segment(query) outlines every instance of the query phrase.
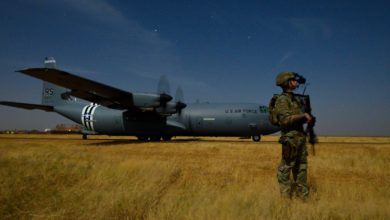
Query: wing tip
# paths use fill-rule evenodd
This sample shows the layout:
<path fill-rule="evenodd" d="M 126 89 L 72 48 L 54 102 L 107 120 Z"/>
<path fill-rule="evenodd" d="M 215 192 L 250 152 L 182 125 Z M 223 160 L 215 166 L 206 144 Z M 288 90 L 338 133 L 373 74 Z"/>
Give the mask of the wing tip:
<path fill-rule="evenodd" d="M 27 69 L 21 69 L 19 70 L 15 70 L 15 72 L 21 73 L 25 73 L 23 72 Z"/>

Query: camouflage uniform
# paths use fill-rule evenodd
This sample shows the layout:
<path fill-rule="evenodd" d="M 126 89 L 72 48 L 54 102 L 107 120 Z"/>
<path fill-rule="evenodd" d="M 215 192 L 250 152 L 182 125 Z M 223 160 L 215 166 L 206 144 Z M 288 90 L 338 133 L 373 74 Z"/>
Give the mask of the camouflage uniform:
<path fill-rule="evenodd" d="M 277 176 L 280 186 L 280 190 L 283 196 L 290 197 L 296 187 L 296 195 L 302 198 L 306 198 L 309 194 L 307 183 L 307 148 L 305 144 L 306 140 L 304 132 L 303 125 L 305 122 L 305 118 L 293 121 L 291 115 L 303 114 L 302 105 L 300 99 L 292 94 L 294 93 L 283 92 L 277 99 L 275 105 L 275 109 L 281 129 L 281 136 L 279 141 L 282 145 L 282 158 L 278 169 Z M 295 184 L 292 190 L 293 185 L 290 179 L 290 174 L 291 170 Z"/>

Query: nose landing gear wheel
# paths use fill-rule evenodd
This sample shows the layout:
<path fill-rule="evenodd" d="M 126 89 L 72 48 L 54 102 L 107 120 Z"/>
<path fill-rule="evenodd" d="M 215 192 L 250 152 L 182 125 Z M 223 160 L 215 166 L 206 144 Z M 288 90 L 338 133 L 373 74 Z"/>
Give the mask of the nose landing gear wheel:
<path fill-rule="evenodd" d="M 172 136 L 167 135 L 163 135 L 162 138 L 164 141 L 170 141 L 172 138 Z"/>
<path fill-rule="evenodd" d="M 258 142 L 261 140 L 261 136 L 259 135 L 253 135 L 252 138 L 253 141 Z"/>
<path fill-rule="evenodd" d="M 138 140 L 141 141 L 148 141 L 148 137 L 146 136 L 137 136 Z"/>

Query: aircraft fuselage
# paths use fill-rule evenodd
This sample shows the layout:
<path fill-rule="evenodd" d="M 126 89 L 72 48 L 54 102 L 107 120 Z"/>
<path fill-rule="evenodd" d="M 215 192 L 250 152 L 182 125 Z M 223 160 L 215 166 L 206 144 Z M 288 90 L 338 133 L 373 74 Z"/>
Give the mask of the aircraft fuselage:
<path fill-rule="evenodd" d="M 230 103 L 222 104 L 200 103 L 190 104 L 179 113 L 166 117 L 157 116 L 152 113 L 149 114 L 144 112 L 141 114 L 124 110 L 117 110 L 94 104 L 79 103 L 75 102 L 64 105 L 55 106 L 54 111 L 70 119 L 75 122 L 83 125 L 88 131 L 111 135 L 134 135 L 138 137 L 161 137 L 184 136 L 257 136 L 274 133 L 280 129 L 270 124 L 268 120 L 268 107 L 250 103 Z"/>

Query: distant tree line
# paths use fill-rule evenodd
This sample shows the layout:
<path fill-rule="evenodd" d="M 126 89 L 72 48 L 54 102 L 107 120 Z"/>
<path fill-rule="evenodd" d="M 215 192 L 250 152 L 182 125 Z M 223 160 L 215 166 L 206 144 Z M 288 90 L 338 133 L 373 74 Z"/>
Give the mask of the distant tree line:
<path fill-rule="evenodd" d="M 80 125 L 76 124 L 57 124 L 55 128 L 53 129 L 49 129 L 39 130 L 35 129 L 29 130 L 16 130 L 18 129 L 10 130 L 2 130 L 1 129 L 0 134 L 76 134 L 81 133 L 82 128 Z"/>

